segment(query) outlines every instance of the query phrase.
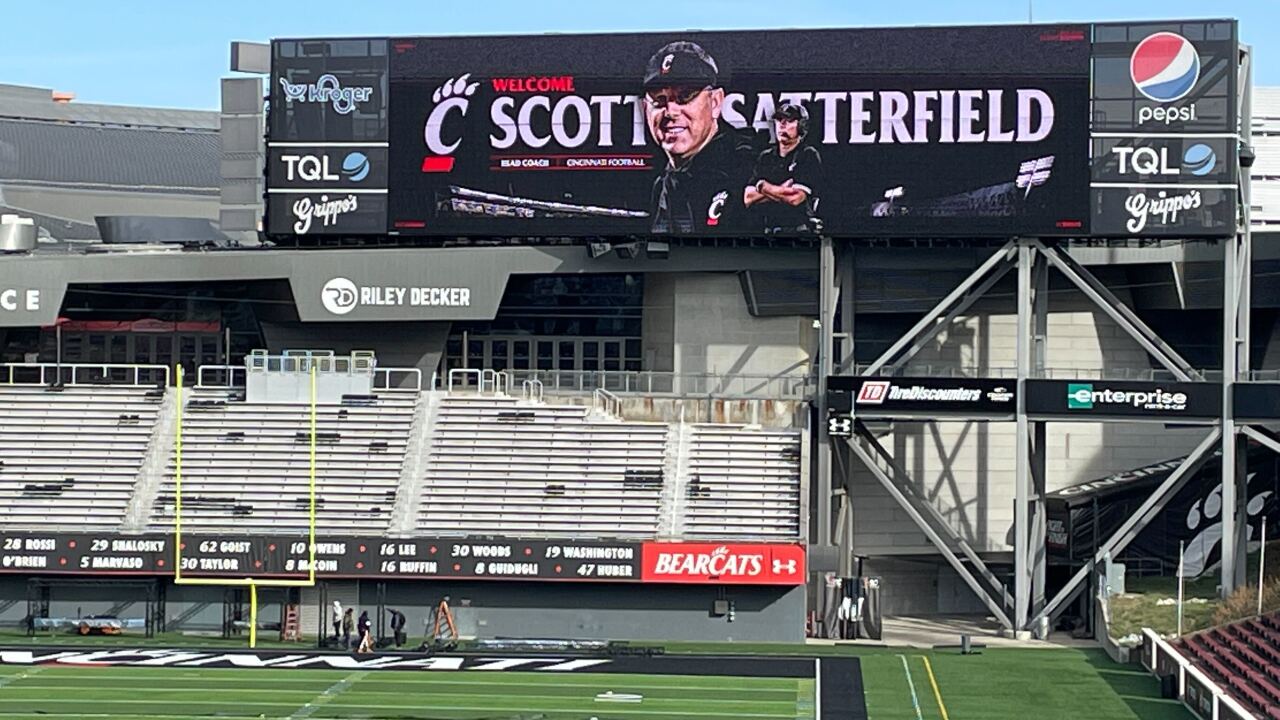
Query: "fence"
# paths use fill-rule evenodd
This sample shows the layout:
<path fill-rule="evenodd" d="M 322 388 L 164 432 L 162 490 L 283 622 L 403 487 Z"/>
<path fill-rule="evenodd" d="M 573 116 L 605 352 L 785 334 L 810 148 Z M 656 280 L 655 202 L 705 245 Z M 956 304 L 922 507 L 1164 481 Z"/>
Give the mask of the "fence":
<path fill-rule="evenodd" d="M 1255 716 L 1228 695 L 1203 673 L 1152 630 L 1144 629 L 1144 639 L 1141 658 L 1143 666 L 1158 677 L 1175 676 L 1177 683 L 1177 697 L 1199 717 L 1214 720 L 1254 720 Z"/>
<path fill-rule="evenodd" d="M 65 386 L 108 385 L 139 387 L 164 387 L 170 383 L 170 367 L 161 365 L 117 364 L 64 364 L 42 363 L 17 363 L 0 365 L 0 380 L 9 385 L 44 386 L 60 385 Z"/>
<path fill-rule="evenodd" d="M 796 400 L 810 400 L 817 390 L 816 378 L 812 375 L 692 374 L 656 371 L 600 371 L 516 370 L 508 369 L 501 372 L 510 378 L 512 386 L 521 386 L 526 381 L 538 381 L 547 393 L 574 393 L 591 394 L 598 390 L 619 394 L 668 395 L 673 396 L 711 396 L 721 398 Z"/>

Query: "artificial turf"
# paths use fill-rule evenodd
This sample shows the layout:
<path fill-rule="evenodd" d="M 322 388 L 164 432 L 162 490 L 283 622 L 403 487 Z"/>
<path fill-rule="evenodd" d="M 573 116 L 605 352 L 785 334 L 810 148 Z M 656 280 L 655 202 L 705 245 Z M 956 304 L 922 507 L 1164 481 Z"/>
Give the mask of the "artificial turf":
<path fill-rule="evenodd" d="M 0 720 L 81 718 L 130 719 L 378 718 L 385 720 L 652 720 L 661 718 L 699 720 L 815 720 L 815 681 L 808 679 L 522 672 L 392 671 L 30 666 L 0 666 Z M 1176 702 L 1159 698 L 1156 681 L 1139 668 L 1115 665 L 1100 650 L 999 648 L 964 657 L 955 651 L 805 646 L 752 647 L 720 645 L 711 650 L 723 653 L 780 654 L 857 655 L 860 659 L 870 720 L 942 720 L 944 706 L 949 720 L 1007 720 L 1015 717 L 1042 720 L 1188 720 L 1192 717 Z M 640 702 L 624 703 L 597 700 L 598 695 L 608 692 L 641 695 Z M 936 695 L 923 659 L 927 656 L 937 685 Z M 913 702 L 907 671 L 916 690 Z"/>

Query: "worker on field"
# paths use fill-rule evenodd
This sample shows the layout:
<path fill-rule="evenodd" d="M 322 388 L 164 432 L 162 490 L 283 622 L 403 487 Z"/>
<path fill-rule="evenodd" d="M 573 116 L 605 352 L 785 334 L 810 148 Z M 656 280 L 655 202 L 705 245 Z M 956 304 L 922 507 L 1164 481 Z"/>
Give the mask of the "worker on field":
<path fill-rule="evenodd" d="M 405 616 L 401 611 L 391 608 L 387 608 L 390 615 L 390 626 L 393 635 L 395 647 L 400 647 L 408 639 L 404 629 L 406 622 Z"/>
<path fill-rule="evenodd" d="M 343 611 L 341 604 L 338 600 L 334 600 L 332 606 L 332 615 L 331 619 L 333 630 L 333 639 L 336 644 L 342 635 Z"/>
<path fill-rule="evenodd" d="M 356 653 L 368 653 L 373 651 L 373 641 L 371 631 L 371 622 L 367 611 L 362 611 L 357 622 L 357 629 L 359 640 L 359 646 Z"/>
<path fill-rule="evenodd" d="M 351 649 L 351 638 L 355 628 L 355 618 L 352 608 L 346 608 L 342 617 L 342 629 L 343 647 L 347 649 Z"/>

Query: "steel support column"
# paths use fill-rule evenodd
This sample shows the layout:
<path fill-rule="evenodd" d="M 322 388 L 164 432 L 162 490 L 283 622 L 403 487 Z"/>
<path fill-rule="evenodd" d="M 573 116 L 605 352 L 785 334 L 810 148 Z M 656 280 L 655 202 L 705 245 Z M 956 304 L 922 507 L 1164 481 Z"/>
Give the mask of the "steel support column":
<path fill-rule="evenodd" d="M 1015 601 L 1014 630 L 1019 633 L 1026 632 L 1030 615 L 1032 570 L 1029 565 L 1030 537 L 1029 515 L 1032 487 L 1030 475 L 1031 459 L 1030 429 L 1025 402 L 1025 387 L 1031 365 L 1032 347 L 1032 268 L 1035 250 L 1029 241 L 1019 239 L 1018 243 L 1017 308 L 1015 335 L 1016 341 L 1016 369 L 1017 375 L 1014 510 L 1014 597 Z"/>
<path fill-rule="evenodd" d="M 856 373 L 855 344 L 855 307 L 856 249 L 853 244 L 847 244 L 834 253 L 836 273 L 835 284 L 838 289 L 837 303 L 839 320 L 838 327 L 839 346 L 834 353 L 836 373 L 842 375 Z M 851 477 L 853 460 L 846 443 L 834 443 L 831 450 L 833 455 L 833 492 L 840 498 L 838 518 L 844 521 L 837 524 L 835 541 L 839 555 L 839 570 L 841 577 L 852 577 L 854 573 L 854 506 L 856 498 L 853 492 Z"/>
<path fill-rule="evenodd" d="M 1250 170 L 1242 167 L 1239 176 L 1239 197 L 1236 234 L 1224 244 L 1223 275 L 1223 429 L 1221 490 L 1223 507 L 1222 520 L 1221 591 L 1224 597 L 1245 583 L 1248 535 L 1247 496 L 1247 446 L 1234 419 L 1233 383 L 1249 380 L 1252 265 L 1251 204 L 1252 199 Z M 1252 51 L 1247 47 L 1242 49 L 1238 72 L 1241 85 L 1238 107 L 1243 144 L 1251 143 L 1252 81 Z"/>
<path fill-rule="evenodd" d="M 835 259 L 832 238 L 823 236 L 821 240 L 819 270 L 819 330 L 817 377 L 817 417 L 814 435 L 816 439 L 816 471 L 813 484 L 815 488 L 815 520 L 812 544 L 829 548 L 832 544 L 832 450 L 827 425 L 827 392 L 828 378 L 833 371 L 834 314 L 837 292 L 835 284 Z"/>
<path fill-rule="evenodd" d="M 1035 614 L 1043 610 L 1046 598 L 1047 568 L 1047 514 L 1045 500 L 1047 489 L 1046 469 L 1047 447 L 1046 422 L 1030 422 L 1030 478 L 1032 487 L 1030 536 L 1028 546 L 1031 581 L 1030 613 Z M 1049 266 L 1046 260 L 1033 256 L 1031 309 L 1033 325 L 1030 375 L 1042 378 L 1046 367 L 1047 353 Z M 1042 627 L 1029 628 L 1040 637 L 1047 636 L 1048 626 L 1045 622 Z"/>
<path fill-rule="evenodd" d="M 1223 283 L 1223 380 L 1221 473 L 1222 523 L 1221 578 L 1221 592 L 1224 598 L 1243 582 L 1243 564 L 1240 560 L 1240 544 L 1236 541 L 1239 524 L 1248 519 L 1239 512 L 1241 501 L 1238 491 L 1237 431 L 1234 419 L 1233 402 L 1233 386 L 1238 376 L 1237 333 L 1237 316 L 1239 312 L 1238 277 L 1238 243 L 1234 238 L 1224 242 Z"/>

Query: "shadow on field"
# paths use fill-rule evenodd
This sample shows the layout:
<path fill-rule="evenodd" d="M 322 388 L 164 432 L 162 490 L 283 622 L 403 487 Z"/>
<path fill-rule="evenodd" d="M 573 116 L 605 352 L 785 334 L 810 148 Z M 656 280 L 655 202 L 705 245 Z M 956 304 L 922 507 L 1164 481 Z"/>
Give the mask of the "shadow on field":
<path fill-rule="evenodd" d="M 1088 651 L 1088 663 L 1126 704 L 1138 720 L 1177 720 L 1194 718 L 1178 700 L 1160 698 L 1159 682 L 1138 665 L 1125 666 L 1114 663 L 1102 649 Z"/>

